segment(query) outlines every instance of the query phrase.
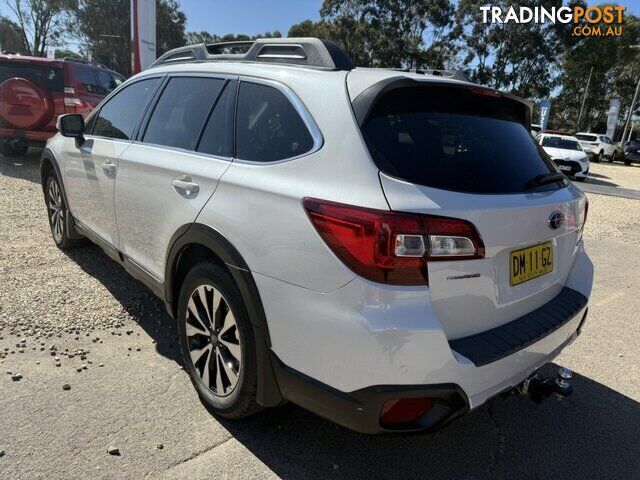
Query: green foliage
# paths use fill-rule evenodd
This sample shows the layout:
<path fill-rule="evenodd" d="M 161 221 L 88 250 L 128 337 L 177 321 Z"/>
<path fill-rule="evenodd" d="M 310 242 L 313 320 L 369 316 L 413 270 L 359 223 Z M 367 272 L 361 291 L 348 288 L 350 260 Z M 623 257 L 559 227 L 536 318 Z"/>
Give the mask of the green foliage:
<path fill-rule="evenodd" d="M 81 39 L 86 51 L 91 53 L 92 60 L 105 65 L 126 76 L 131 74 L 131 47 L 130 34 L 131 30 L 130 13 L 130 0 L 80 0 L 70 7 L 74 18 L 72 29 Z M 157 27 L 156 34 L 157 55 L 160 55 L 170 49 L 184 45 L 186 41 L 185 30 L 186 17 L 175 0 L 158 0 L 156 10 Z"/>
<path fill-rule="evenodd" d="M 553 119 L 556 124 L 569 125 L 578 130 L 592 130 L 605 131 L 607 113 L 610 99 L 618 97 L 621 101 L 620 122 L 626 120 L 637 82 L 640 77 L 640 50 L 631 47 L 640 45 L 640 19 L 628 13 L 624 16 L 623 35 L 618 37 L 583 37 L 562 57 L 561 72 L 559 79 L 559 93 L 552 108 L 555 113 Z M 592 76 L 581 122 L 577 123 L 582 99 L 591 68 L 593 68 Z M 636 105 L 636 114 L 640 113 L 640 105 Z"/>
<path fill-rule="evenodd" d="M 15 24 L 18 32 L 22 38 L 23 50 L 35 56 L 45 56 L 47 47 L 60 45 L 64 38 L 69 19 L 67 13 L 70 0 L 7 0 L 7 5 L 16 19 Z"/>
<path fill-rule="evenodd" d="M 0 16 L 0 52 L 7 52 L 24 54 L 31 53 L 25 44 L 20 28 L 16 23 L 3 16 Z"/>

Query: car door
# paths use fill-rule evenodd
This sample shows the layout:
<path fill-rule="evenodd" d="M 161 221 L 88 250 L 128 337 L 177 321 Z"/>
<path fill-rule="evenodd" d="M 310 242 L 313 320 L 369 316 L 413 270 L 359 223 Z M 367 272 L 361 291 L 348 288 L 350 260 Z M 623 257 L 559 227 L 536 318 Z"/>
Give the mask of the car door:
<path fill-rule="evenodd" d="M 119 244 L 115 220 L 114 197 L 114 189 L 118 159 L 122 152 L 130 145 L 135 130 L 152 95 L 160 83 L 161 77 L 142 79 L 125 87 L 106 102 L 88 123 L 84 142 L 79 148 L 68 153 L 65 171 L 65 184 L 71 211 L 75 219 L 103 240 L 115 247 Z"/>
<path fill-rule="evenodd" d="M 611 139 L 607 136 L 604 136 L 602 139 L 604 143 L 605 149 L 605 155 L 610 157 L 614 154 L 615 150 L 615 146 Z"/>
<path fill-rule="evenodd" d="M 233 117 L 237 81 L 233 78 L 190 75 L 173 75 L 168 77 L 155 104 L 150 110 L 136 141 L 120 156 L 115 191 L 116 219 L 120 242 L 119 246 L 126 259 L 132 262 L 157 281 L 163 281 L 166 254 L 171 238 L 180 227 L 192 223 L 215 190 L 221 177 L 229 166 L 233 152 Z"/>

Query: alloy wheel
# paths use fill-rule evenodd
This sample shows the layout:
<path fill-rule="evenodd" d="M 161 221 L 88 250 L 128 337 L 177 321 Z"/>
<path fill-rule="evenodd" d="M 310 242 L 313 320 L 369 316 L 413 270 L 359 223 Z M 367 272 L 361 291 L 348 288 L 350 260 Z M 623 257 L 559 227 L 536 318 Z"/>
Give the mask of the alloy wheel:
<path fill-rule="evenodd" d="M 48 197 L 48 201 L 49 215 L 52 232 L 55 239 L 58 242 L 62 241 L 64 230 L 64 204 L 59 185 L 56 179 L 54 178 L 49 182 Z"/>
<path fill-rule="evenodd" d="M 208 389 L 216 396 L 223 397 L 232 393 L 238 383 L 242 360 L 241 352 L 240 335 L 235 317 L 223 295 L 213 285 L 200 285 L 192 292 L 187 307 L 185 322 L 185 328 L 190 359 L 197 374 Z"/>

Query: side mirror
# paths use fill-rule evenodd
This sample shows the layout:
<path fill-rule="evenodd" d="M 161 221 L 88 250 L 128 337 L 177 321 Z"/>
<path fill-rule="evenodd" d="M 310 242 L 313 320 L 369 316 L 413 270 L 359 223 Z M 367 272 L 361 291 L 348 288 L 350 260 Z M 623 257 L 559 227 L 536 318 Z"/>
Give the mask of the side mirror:
<path fill-rule="evenodd" d="M 58 116 L 57 127 L 62 136 L 76 139 L 77 143 L 81 145 L 84 141 L 84 137 L 83 135 L 85 126 L 83 117 L 79 114 L 67 114 Z"/>

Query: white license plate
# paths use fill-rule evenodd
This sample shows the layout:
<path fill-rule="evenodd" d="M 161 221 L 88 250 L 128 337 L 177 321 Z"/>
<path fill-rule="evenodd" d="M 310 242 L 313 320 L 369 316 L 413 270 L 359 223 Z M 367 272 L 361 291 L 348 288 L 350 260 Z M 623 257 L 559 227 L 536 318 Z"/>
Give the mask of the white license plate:
<path fill-rule="evenodd" d="M 571 169 L 571 167 L 569 166 L 563 166 L 565 165 L 557 167 L 562 171 L 570 171 Z"/>

